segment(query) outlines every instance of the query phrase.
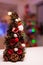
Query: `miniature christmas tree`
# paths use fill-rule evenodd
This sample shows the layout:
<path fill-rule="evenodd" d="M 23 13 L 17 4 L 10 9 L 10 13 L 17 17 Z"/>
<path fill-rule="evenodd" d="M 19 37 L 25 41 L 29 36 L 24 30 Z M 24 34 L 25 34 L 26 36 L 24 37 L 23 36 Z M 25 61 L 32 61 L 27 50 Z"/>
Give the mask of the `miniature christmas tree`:
<path fill-rule="evenodd" d="M 6 47 L 5 51 L 4 52 L 3 57 L 5 61 L 13 61 L 11 62 L 23 61 L 25 54 L 25 50 L 24 52 L 25 48 L 25 44 L 23 36 L 24 30 L 23 31 L 24 28 L 22 24 L 21 20 L 16 12 L 14 12 L 10 15 L 11 17 L 11 22 L 8 28 L 7 32 L 7 36 L 5 41 Z"/>

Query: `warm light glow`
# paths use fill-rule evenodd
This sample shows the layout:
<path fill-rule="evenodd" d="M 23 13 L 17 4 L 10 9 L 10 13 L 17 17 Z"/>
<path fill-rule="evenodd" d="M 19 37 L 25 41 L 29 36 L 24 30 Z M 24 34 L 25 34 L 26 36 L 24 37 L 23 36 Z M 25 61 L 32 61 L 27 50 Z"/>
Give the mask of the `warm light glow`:
<path fill-rule="evenodd" d="M 8 15 L 12 15 L 12 12 L 8 12 Z"/>

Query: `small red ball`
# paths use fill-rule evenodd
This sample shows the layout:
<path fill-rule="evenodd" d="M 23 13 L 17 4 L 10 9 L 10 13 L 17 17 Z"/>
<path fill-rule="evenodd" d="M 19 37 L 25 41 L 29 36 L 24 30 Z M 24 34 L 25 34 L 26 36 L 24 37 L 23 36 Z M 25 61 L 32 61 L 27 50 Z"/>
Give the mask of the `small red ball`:
<path fill-rule="evenodd" d="M 11 54 L 15 52 L 11 49 L 10 49 L 6 52 L 9 52 L 7 53 L 11 55 Z"/>
<path fill-rule="evenodd" d="M 19 48 L 17 52 L 20 56 L 21 55 L 23 51 L 20 49 Z"/>
<path fill-rule="evenodd" d="M 15 43 L 16 43 L 20 40 L 18 38 L 15 38 Z"/>
<path fill-rule="evenodd" d="M 18 28 L 15 28 L 15 31 L 18 31 Z"/>
<path fill-rule="evenodd" d="M 18 48 L 22 49 L 25 48 L 21 46 Z"/>
<path fill-rule="evenodd" d="M 10 42 L 10 43 L 14 43 L 15 41 L 15 39 L 11 39 Z"/>
<path fill-rule="evenodd" d="M 11 47 L 12 46 L 16 43 L 10 43 Z"/>

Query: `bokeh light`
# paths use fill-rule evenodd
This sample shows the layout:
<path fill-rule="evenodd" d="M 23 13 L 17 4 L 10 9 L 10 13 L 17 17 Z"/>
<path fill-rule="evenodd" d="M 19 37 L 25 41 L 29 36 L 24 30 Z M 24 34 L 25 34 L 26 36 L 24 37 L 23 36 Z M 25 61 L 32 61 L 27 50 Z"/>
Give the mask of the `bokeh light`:
<path fill-rule="evenodd" d="M 36 29 L 34 28 L 32 28 L 32 33 L 36 32 Z"/>
<path fill-rule="evenodd" d="M 32 39 L 32 44 L 35 44 L 36 42 L 36 40 L 34 39 Z"/>
<path fill-rule="evenodd" d="M 7 23 L 1 22 L 0 23 L 0 36 L 5 36 L 7 31 L 8 25 Z"/>

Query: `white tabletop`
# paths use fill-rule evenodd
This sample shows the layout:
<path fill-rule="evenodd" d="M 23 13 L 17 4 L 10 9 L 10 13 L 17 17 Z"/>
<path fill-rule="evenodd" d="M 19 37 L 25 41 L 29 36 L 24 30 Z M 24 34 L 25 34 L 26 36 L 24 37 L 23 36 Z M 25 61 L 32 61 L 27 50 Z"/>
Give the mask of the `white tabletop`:
<path fill-rule="evenodd" d="M 29 48 L 26 48 L 26 53 L 25 58 L 23 62 L 15 62 L 17 63 L 11 62 L 4 62 L 3 59 L 3 50 L 1 48 L 0 53 L 0 65 L 43 65 L 43 47 L 33 47 Z"/>

